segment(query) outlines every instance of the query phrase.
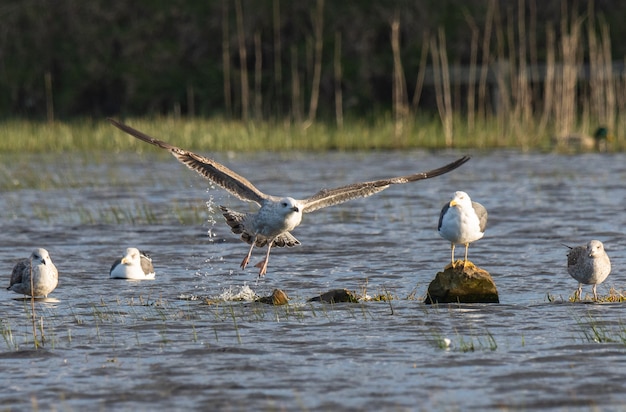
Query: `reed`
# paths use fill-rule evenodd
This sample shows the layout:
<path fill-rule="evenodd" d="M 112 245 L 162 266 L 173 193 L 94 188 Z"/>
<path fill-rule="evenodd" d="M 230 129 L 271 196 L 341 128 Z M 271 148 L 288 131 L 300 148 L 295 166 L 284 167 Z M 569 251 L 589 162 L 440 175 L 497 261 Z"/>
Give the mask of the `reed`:
<path fill-rule="evenodd" d="M 177 119 L 169 117 L 125 119 L 126 123 L 148 134 L 189 150 L 207 153 L 233 151 L 239 152 L 282 151 L 372 150 L 441 149 L 452 147 L 459 149 L 489 149 L 508 148 L 524 150 L 546 150 L 553 146 L 553 134 L 545 131 L 560 128 L 553 120 L 544 122 L 532 120 L 527 122 L 509 116 L 506 121 L 492 115 L 483 119 L 475 113 L 475 120 L 468 122 L 467 116 L 455 111 L 449 111 L 442 103 L 442 115 L 445 119 L 445 127 L 434 117 L 423 114 L 402 119 L 402 138 L 398 138 L 398 122 L 386 115 L 371 119 L 356 119 L 345 116 L 341 127 L 315 122 L 305 129 L 298 125 L 289 122 L 257 121 L 242 122 L 218 118 Z M 168 155 L 114 129 L 104 120 L 97 122 L 80 120 L 63 123 L 59 121 L 51 124 L 21 120 L 0 122 L 0 154 L 27 153 L 90 153 L 96 163 L 107 152 L 151 152 L 164 157 Z M 609 124 L 587 115 L 584 121 L 576 121 L 568 130 L 579 130 L 593 124 Z M 611 145 L 610 150 L 622 150 L 626 147 L 623 140 L 617 139 Z M 612 134 L 619 137 L 626 125 L 617 124 Z M 626 80 L 614 89 L 626 92 Z M 2 185 L 10 186 L 15 180 L 6 179 Z M 37 185 L 33 178 L 27 185 Z M 614 110 L 618 119 L 622 111 Z"/>

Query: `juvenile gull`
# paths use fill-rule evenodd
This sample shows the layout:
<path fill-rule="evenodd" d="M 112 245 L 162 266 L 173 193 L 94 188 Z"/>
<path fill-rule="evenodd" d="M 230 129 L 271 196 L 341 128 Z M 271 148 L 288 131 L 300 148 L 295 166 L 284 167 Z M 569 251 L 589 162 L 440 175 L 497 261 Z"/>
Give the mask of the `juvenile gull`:
<path fill-rule="evenodd" d="M 37 248 L 32 253 L 29 258 L 24 258 L 17 262 L 13 269 L 8 289 L 17 293 L 34 297 L 41 296 L 47 297 L 57 286 L 58 282 L 58 272 L 49 255 L 48 250 L 41 248 Z M 31 291 L 31 282 L 33 287 Z M 32 275 L 32 283 L 31 280 L 31 273 Z"/>
<path fill-rule="evenodd" d="M 248 263 L 254 246 L 261 247 L 268 245 L 264 260 L 255 266 L 260 267 L 259 276 L 266 275 L 271 246 L 290 247 L 300 244 L 289 232 L 299 225 L 303 214 L 358 198 L 370 196 L 383 190 L 394 184 L 402 184 L 430 178 L 450 172 L 468 161 L 469 157 L 465 156 L 440 168 L 410 175 L 348 185 L 332 189 L 324 189 L 305 199 L 298 199 L 274 196 L 263 193 L 244 177 L 239 175 L 225 166 L 215 161 L 156 139 L 112 119 L 107 119 L 115 126 L 127 133 L 143 141 L 167 150 L 181 162 L 229 192 L 241 200 L 255 203 L 261 207 L 256 213 L 240 213 L 222 206 L 220 207 L 233 233 L 240 234 L 243 241 L 252 245 L 240 265 L 243 270 Z"/>
<path fill-rule="evenodd" d="M 568 273 L 579 282 L 579 286 L 574 296 L 580 300 L 582 292 L 582 284 L 593 285 L 592 289 L 595 301 L 597 298 L 597 294 L 596 287 L 606 279 L 610 273 L 611 269 L 610 260 L 604 249 L 603 243 L 598 240 L 592 240 L 584 246 L 571 247 L 567 246 L 570 250 L 567 255 L 568 259 Z"/>
<path fill-rule="evenodd" d="M 468 194 L 462 191 L 458 191 L 454 193 L 454 198 L 442 208 L 439 219 L 438 228 L 439 235 L 451 242 L 451 259 L 453 269 L 455 265 L 454 253 L 456 244 L 461 244 L 465 245 L 465 249 L 464 268 L 467 263 L 468 249 L 470 243 L 482 238 L 485 232 L 488 215 L 487 211 L 484 206 L 479 203 L 472 201 Z"/>
<path fill-rule="evenodd" d="M 136 248 L 126 248 L 126 255 L 122 258 L 116 260 L 113 264 L 110 270 L 110 278 L 121 279 L 132 279 L 136 280 L 145 279 L 155 279 L 155 274 L 152 263 L 152 259 L 147 255 Z"/>

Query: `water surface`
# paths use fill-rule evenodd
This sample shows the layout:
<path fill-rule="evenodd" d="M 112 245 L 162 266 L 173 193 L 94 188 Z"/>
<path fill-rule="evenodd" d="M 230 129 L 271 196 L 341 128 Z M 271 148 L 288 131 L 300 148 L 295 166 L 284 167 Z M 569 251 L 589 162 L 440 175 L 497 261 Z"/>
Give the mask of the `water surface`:
<path fill-rule="evenodd" d="M 247 250 L 214 210 L 219 203 L 244 211 L 251 208 L 168 157 L 153 154 L 35 155 L 2 159 L 3 194 L 0 198 L 0 262 L 6 285 L 14 262 L 39 246 L 48 249 L 60 272 L 60 284 L 47 301 L 36 302 L 37 334 L 45 333 L 44 347 L 34 349 L 30 303 L 1 288 L 0 293 L 2 374 L 0 400 L 5 410 L 79 410 L 85 408 L 127 410 L 251 409 L 264 410 L 535 410 L 620 409 L 626 401 L 626 328 L 623 304 L 569 303 L 577 284 L 566 272 L 566 244 L 577 245 L 594 238 L 603 241 L 613 263 L 612 275 L 598 289 L 601 296 L 623 288 L 626 160 L 625 154 L 554 155 L 499 151 L 473 154 L 473 159 L 459 170 L 434 179 L 391 188 L 375 196 L 308 214 L 293 234 L 303 243 L 299 248 L 273 250 L 266 278 L 256 282 L 257 269 L 237 267 Z M 219 154 L 215 156 L 271 194 L 305 197 L 321 188 L 432 169 L 461 156 L 459 152 L 416 152 Z M 501 304 L 427 306 L 421 302 L 430 281 L 449 261 L 449 245 L 435 231 L 440 209 L 456 189 L 465 191 L 489 209 L 487 236 L 470 247 L 470 259 L 495 277 Z M 152 252 L 157 275 L 154 281 L 134 282 L 107 279 L 110 265 L 129 245 Z M 371 295 L 390 294 L 393 301 L 334 305 L 306 302 L 309 298 L 337 287 Z M 247 301 L 223 301 L 247 286 L 263 297 L 280 287 L 292 298 L 288 306 L 275 307 Z M 255 249 L 251 263 L 261 260 L 263 251 Z"/>

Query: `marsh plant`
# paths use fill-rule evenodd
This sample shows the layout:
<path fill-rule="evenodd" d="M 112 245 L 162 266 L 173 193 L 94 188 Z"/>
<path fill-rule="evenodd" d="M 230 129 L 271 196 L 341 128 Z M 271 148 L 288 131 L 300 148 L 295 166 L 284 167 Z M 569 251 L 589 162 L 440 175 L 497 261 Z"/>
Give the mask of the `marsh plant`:
<path fill-rule="evenodd" d="M 496 339 L 490 331 L 486 330 L 485 331 L 483 336 L 473 335 L 466 336 L 459 334 L 457 330 L 452 339 L 445 336 L 442 332 L 436 331 L 433 334 L 432 341 L 437 348 L 444 350 L 450 350 L 462 352 L 487 351 L 493 351 L 497 350 L 498 346 Z"/>
<path fill-rule="evenodd" d="M 591 313 L 587 313 L 587 315 L 583 317 L 574 317 L 580 335 L 582 340 L 586 342 L 603 343 L 620 343 L 626 345 L 626 326 L 623 322 L 615 323 L 604 322 L 593 317 Z"/>

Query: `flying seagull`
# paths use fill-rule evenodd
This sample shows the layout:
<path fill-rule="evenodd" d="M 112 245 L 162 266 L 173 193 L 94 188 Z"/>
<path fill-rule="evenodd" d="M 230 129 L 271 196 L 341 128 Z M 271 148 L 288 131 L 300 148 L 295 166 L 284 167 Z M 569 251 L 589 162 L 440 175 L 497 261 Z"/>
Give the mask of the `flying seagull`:
<path fill-rule="evenodd" d="M 469 160 L 470 156 L 464 156 L 455 161 L 440 168 L 410 175 L 348 185 L 332 189 L 324 189 L 305 199 L 295 199 L 291 197 L 281 197 L 265 194 L 255 187 L 250 181 L 218 162 L 151 137 L 133 128 L 109 118 L 112 124 L 123 131 L 143 141 L 167 150 L 181 162 L 241 200 L 255 203 L 261 208 L 255 213 L 242 213 L 220 206 L 224 216 L 233 233 L 240 234 L 243 241 L 251 245 L 240 266 L 244 270 L 250 259 L 253 248 L 267 246 L 265 259 L 255 266 L 260 268 L 259 277 L 266 275 L 271 247 L 291 247 L 301 244 L 290 232 L 301 223 L 302 215 L 323 208 L 343 203 L 356 198 L 367 197 L 379 192 L 394 184 L 402 184 L 435 177 L 454 170 Z"/>
<path fill-rule="evenodd" d="M 34 297 L 41 296 L 47 297 L 57 286 L 58 282 L 58 272 L 49 255 L 48 250 L 41 248 L 37 248 L 32 253 L 29 258 L 25 258 L 18 261 L 13 268 L 9 286 L 6 290 L 11 290 L 17 293 Z"/>
<path fill-rule="evenodd" d="M 482 238 L 484 234 L 486 227 L 488 215 L 486 208 L 479 203 L 472 201 L 468 194 L 462 191 L 457 191 L 451 201 L 445 204 L 441 211 L 438 226 L 438 233 L 445 239 L 451 242 L 451 262 L 453 268 L 455 267 L 454 252 L 456 243 L 465 245 L 465 255 L 463 264 L 464 268 L 467 262 L 469 243 L 473 242 Z"/>

